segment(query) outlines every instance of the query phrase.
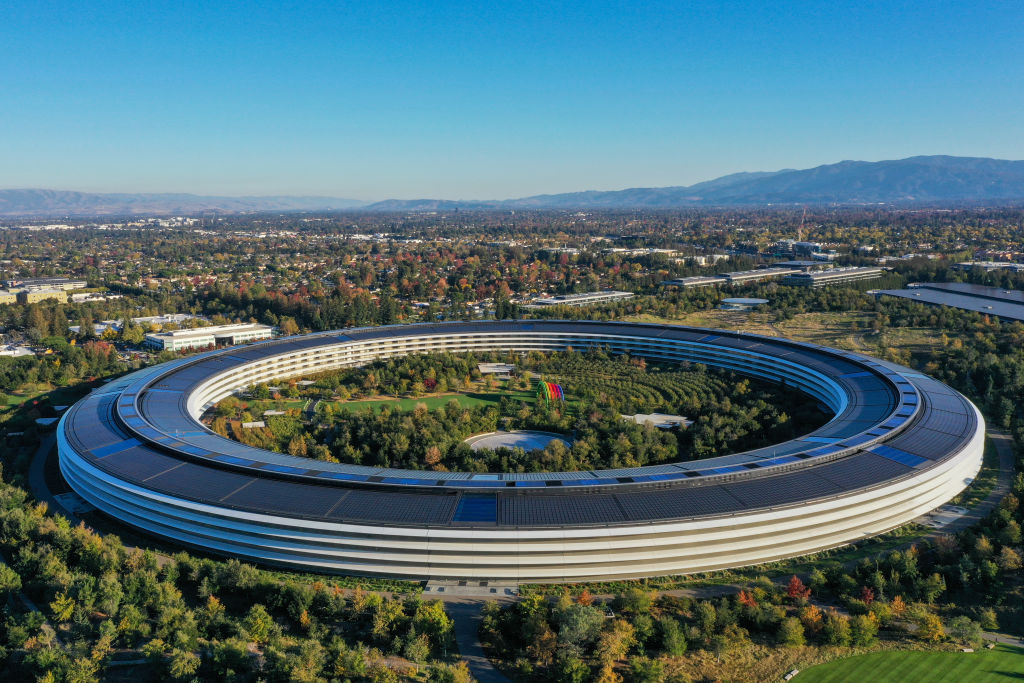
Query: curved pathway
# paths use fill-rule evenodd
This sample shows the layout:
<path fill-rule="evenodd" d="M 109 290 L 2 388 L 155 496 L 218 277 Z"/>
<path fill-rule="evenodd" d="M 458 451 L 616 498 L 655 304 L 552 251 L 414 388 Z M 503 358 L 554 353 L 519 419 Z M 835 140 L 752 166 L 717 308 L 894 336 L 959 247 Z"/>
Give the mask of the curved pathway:
<path fill-rule="evenodd" d="M 940 530 L 941 535 L 958 533 L 981 521 L 995 510 L 1002 498 L 1011 490 L 1012 482 L 1015 471 L 1015 456 L 1012 437 L 1006 430 L 995 429 L 987 429 L 987 435 L 996 449 L 998 456 L 998 472 L 997 481 L 990 493 L 966 513 Z"/>
<path fill-rule="evenodd" d="M 37 501 L 46 503 L 49 510 L 67 517 L 74 525 L 81 521 L 73 514 L 58 503 L 47 485 L 45 472 L 46 464 L 50 453 L 56 445 L 56 435 L 54 431 L 43 437 L 30 463 L 28 478 L 30 492 Z"/>

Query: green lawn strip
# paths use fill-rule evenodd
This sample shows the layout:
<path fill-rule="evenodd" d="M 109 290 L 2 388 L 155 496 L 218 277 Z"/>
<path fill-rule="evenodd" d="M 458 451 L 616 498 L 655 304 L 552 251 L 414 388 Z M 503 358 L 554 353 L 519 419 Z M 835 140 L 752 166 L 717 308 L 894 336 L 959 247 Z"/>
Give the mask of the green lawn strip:
<path fill-rule="evenodd" d="M 47 387 L 22 390 L 17 393 L 0 392 L 0 407 L 10 408 L 12 412 L 30 402 L 38 401 L 41 406 L 51 406 L 62 405 L 69 406 L 75 403 L 88 393 L 93 387 L 95 383 L 81 382 L 74 385 L 53 388 Z"/>
<path fill-rule="evenodd" d="M 443 407 L 453 400 L 457 401 L 460 406 L 469 407 L 488 404 L 497 405 L 502 398 L 506 396 L 514 400 L 532 403 L 537 399 L 534 394 L 525 392 L 468 392 L 470 393 L 451 394 L 435 396 L 369 400 L 329 402 L 321 403 L 321 409 L 326 405 L 330 405 L 335 412 L 345 409 L 353 411 L 376 410 L 383 406 L 387 406 L 393 409 L 408 411 L 413 410 L 417 404 L 422 403 L 432 410 Z"/>
<path fill-rule="evenodd" d="M 423 592 L 425 582 L 419 581 L 407 581 L 378 577 L 366 577 L 330 574 L 319 574 L 299 571 L 277 570 L 261 568 L 262 573 L 282 582 L 293 581 L 298 581 L 310 583 L 322 583 L 340 588 L 353 590 L 358 589 L 377 592 L 387 592 L 395 594 L 419 594 Z"/>
<path fill-rule="evenodd" d="M 835 683 L 851 681 L 870 681 L 877 683 L 912 681 L 916 683 L 958 683 L 962 681 L 977 683 L 1012 680 L 1024 677 L 1024 649 L 998 644 L 994 650 L 983 649 L 973 653 L 890 651 L 860 655 L 815 666 L 801 672 L 795 680 L 805 683 Z"/>
<path fill-rule="evenodd" d="M 262 416 L 263 412 L 267 410 L 289 410 L 291 409 L 302 410 L 306 403 L 310 399 L 304 398 L 297 399 L 282 399 L 278 400 L 268 399 L 261 399 L 246 401 L 249 406 L 248 411 L 256 417 Z"/>

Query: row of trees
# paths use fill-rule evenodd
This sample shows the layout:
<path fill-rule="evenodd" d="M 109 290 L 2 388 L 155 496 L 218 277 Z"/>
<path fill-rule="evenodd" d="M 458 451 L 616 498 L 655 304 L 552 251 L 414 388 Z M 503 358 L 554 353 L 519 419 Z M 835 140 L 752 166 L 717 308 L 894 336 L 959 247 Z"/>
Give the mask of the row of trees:
<path fill-rule="evenodd" d="M 551 681 L 634 681 L 638 682 L 679 681 L 713 678 L 706 655 L 711 653 L 718 662 L 740 656 L 756 646 L 771 648 L 829 647 L 869 648 L 882 635 L 889 639 L 908 639 L 932 643 L 949 639 L 964 645 L 978 646 L 981 641 L 981 623 L 961 614 L 945 622 L 935 602 L 942 591 L 931 577 L 907 579 L 907 584 L 921 583 L 921 594 L 914 601 L 896 593 L 889 600 L 864 588 L 858 609 L 823 607 L 813 597 L 830 584 L 813 581 L 810 587 L 794 575 L 784 586 L 762 577 L 738 591 L 712 600 L 654 594 L 639 588 L 628 589 L 609 600 L 597 600 L 585 589 L 574 598 L 567 592 L 551 601 L 536 593 L 511 606 L 488 605 L 481 632 L 493 655 L 516 680 Z M 981 610 L 981 617 L 989 627 L 995 622 L 991 610 Z M 746 677 L 757 678 L 757 674 L 747 670 Z"/>

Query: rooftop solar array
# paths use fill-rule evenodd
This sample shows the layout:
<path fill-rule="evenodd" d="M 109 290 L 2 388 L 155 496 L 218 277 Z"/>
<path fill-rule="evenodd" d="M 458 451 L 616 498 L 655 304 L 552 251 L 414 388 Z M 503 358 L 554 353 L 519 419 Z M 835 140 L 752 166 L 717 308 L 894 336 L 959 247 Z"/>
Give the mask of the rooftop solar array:
<path fill-rule="evenodd" d="M 578 525 L 612 525 L 718 515 L 797 504 L 881 484 L 945 460 L 965 445 L 978 425 L 971 403 L 941 383 L 896 365 L 814 345 L 739 333 L 667 326 L 595 322 L 511 321 L 488 323 L 451 323 L 356 329 L 271 341 L 202 354 L 144 370 L 104 386 L 70 409 L 60 425 L 69 444 L 90 463 L 118 479 L 162 493 L 217 506 L 322 520 L 391 525 L 515 528 Z M 723 364 L 762 366 L 789 384 L 813 386 L 840 406 L 839 413 L 822 428 L 787 443 L 707 460 L 603 471 L 508 474 L 441 473 L 329 463 L 252 448 L 213 434 L 188 413 L 188 397 L 196 388 L 219 374 L 282 354 L 424 336 L 446 339 L 485 339 L 498 348 L 503 338 L 579 348 L 589 343 L 629 348 L 636 354 L 678 359 L 718 353 Z"/>
<path fill-rule="evenodd" d="M 951 293 L 1015 303 L 1024 305 L 1024 291 L 966 283 L 958 283 L 920 283 L 912 285 L 912 289 L 920 288 Z"/>
<path fill-rule="evenodd" d="M 940 288 L 935 284 L 896 290 L 880 290 L 878 294 L 910 300 L 926 304 L 947 306 L 994 316 L 1011 321 L 1024 321 L 1024 292 L 972 285 L 966 285 L 961 288 L 944 287 Z M 939 283 L 950 285 L 958 283 Z"/>

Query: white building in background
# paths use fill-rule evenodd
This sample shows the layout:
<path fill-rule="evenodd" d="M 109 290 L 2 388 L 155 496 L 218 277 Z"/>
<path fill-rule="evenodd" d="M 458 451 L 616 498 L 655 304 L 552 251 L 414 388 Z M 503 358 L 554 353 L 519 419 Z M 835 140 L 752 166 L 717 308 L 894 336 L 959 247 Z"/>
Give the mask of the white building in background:
<path fill-rule="evenodd" d="M 955 264 L 951 266 L 953 270 L 967 271 L 976 269 L 985 271 L 1004 270 L 1015 272 L 1024 272 L 1024 264 L 1018 263 L 999 261 L 968 261 Z"/>
<path fill-rule="evenodd" d="M 84 280 L 74 280 L 62 277 L 45 277 L 43 278 L 13 279 L 4 282 L 5 286 L 9 288 L 17 288 L 30 291 L 56 289 L 67 291 L 78 289 L 86 288 L 88 283 Z"/>
<path fill-rule="evenodd" d="M 147 334 L 145 338 L 145 345 L 160 350 L 180 351 L 212 347 L 218 345 L 233 345 L 266 339 L 272 337 L 272 327 L 258 324 L 238 324 L 236 325 L 224 325 Z"/>
<path fill-rule="evenodd" d="M 577 294 L 569 294 L 543 298 L 535 298 L 532 303 L 533 307 L 562 305 L 579 307 L 611 301 L 630 299 L 635 295 L 631 292 L 612 290 L 597 291 Z"/>
<path fill-rule="evenodd" d="M 189 320 L 207 320 L 203 317 L 184 313 L 136 317 L 131 318 L 132 322 L 144 327 L 151 326 L 162 326 L 170 324 L 180 325 Z M 95 335 L 101 335 L 109 328 L 119 333 L 124 321 L 120 319 L 110 319 L 93 323 Z M 70 325 L 69 330 L 77 335 L 80 331 L 80 325 Z"/>
<path fill-rule="evenodd" d="M 125 297 L 123 295 L 110 293 L 103 294 L 94 292 L 84 293 L 70 294 L 69 299 L 72 303 L 82 303 L 103 301 L 120 299 Z"/>
<path fill-rule="evenodd" d="M 834 284 L 845 283 L 863 280 L 881 278 L 885 273 L 885 269 L 878 267 L 847 267 L 815 272 L 805 272 L 793 273 L 782 280 L 784 285 L 818 288 Z"/>

